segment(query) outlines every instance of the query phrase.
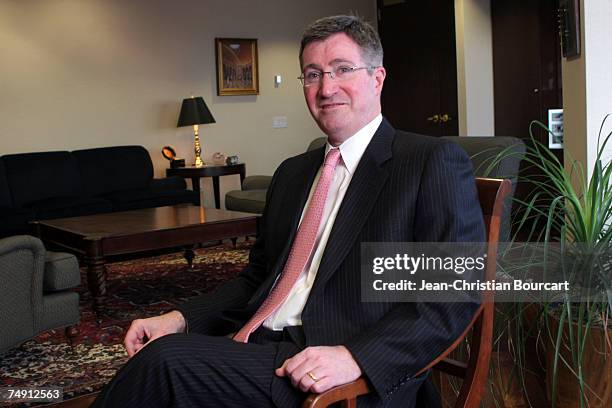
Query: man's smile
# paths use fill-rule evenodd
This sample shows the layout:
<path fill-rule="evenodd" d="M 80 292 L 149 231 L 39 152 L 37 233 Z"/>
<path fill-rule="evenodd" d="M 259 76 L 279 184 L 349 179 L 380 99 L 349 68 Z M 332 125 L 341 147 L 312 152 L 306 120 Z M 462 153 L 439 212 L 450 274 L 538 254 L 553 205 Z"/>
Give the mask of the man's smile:
<path fill-rule="evenodd" d="M 346 103 L 326 103 L 324 104 L 320 104 L 319 106 L 321 110 L 326 110 L 326 111 L 335 109 L 347 105 Z"/>

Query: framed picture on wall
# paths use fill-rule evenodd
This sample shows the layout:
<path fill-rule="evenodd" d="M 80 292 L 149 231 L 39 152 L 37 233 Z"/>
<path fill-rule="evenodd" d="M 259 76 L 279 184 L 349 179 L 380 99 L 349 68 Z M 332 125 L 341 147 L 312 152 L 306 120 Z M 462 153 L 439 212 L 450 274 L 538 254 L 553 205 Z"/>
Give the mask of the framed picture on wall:
<path fill-rule="evenodd" d="M 221 96 L 228 95 L 257 95 L 259 91 L 258 64 L 257 39 L 219 38 L 215 39 L 217 78 L 217 94 Z"/>

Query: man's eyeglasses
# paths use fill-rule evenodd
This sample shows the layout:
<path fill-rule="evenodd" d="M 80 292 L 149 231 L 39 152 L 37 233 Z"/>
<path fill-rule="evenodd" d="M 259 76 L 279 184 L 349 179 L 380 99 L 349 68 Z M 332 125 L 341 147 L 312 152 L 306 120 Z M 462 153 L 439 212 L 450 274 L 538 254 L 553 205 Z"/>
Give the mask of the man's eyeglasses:
<path fill-rule="evenodd" d="M 350 79 L 356 71 L 366 69 L 370 70 L 378 67 L 374 66 L 356 67 L 344 66 L 339 66 L 330 71 L 324 71 L 313 69 L 308 69 L 304 71 L 300 77 L 298 77 L 304 87 L 319 85 L 321 82 L 324 74 L 328 74 L 331 80 L 342 81 Z"/>

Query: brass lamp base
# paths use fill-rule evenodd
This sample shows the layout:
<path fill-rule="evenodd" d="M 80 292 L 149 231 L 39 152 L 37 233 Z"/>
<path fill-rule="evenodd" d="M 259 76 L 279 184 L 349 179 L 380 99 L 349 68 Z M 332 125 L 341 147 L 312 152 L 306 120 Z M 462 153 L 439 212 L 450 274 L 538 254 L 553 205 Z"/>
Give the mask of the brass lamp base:
<path fill-rule="evenodd" d="M 199 136 L 199 132 L 198 125 L 194 125 L 194 143 L 195 161 L 194 166 L 197 167 L 203 167 L 205 164 L 202 159 L 201 156 L 201 148 Z"/>

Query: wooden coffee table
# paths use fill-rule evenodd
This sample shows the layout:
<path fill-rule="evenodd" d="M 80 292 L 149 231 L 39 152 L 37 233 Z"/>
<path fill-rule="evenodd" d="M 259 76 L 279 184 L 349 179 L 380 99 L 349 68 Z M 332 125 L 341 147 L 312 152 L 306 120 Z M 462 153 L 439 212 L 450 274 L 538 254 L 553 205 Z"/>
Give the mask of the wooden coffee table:
<path fill-rule="evenodd" d="M 142 252 L 177 247 L 191 247 L 198 243 L 257 234 L 257 214 L 244 213 L 187 205 L 178 205 L 128 211 L 41 221 L 36 222 L 39 236 L 45 243 L 57 246 L 82 256 L 87 268 L 87 284 L 94 300 L 94 307 L 97 313 L 102 310 L 106 294 L 106 257 L 125 254 L 137 254 Z M 187 260 L 190 264 L 194 254 L 189 249 L 186 253 Z"/>

